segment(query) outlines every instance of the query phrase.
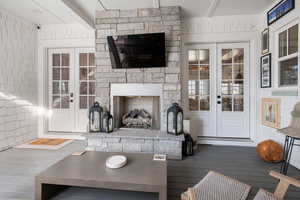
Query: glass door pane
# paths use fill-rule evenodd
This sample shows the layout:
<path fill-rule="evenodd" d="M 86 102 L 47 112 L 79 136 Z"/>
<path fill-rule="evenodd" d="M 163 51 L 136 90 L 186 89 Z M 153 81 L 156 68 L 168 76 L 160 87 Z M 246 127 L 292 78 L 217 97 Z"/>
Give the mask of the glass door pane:
<path fill-rule="evenodd" d="M 87 109 L 92 106 L 95 100 L 95 83 L 96 85 L 95 76 L 96 69 L 95 62 L 95 57 L 94 53 L 80 53 L 79 56 L 79 79 L 80 83 L 79 88 L 79 109 Z"/>
<path fill-rule="evenodd" d="M 209 49 L 194 49 L 188 51 L 188 56 L 189 78 L 188 85 L 189 103 L 189 107 L 191 111 L 210 111 L 210 54 Z"/>
<path fill-rule="evenodd" d="M 233 112 L 238 110 L 239 112 L 244 110 L 243 102 L 244 94 L 244 48 L 234 48 L 232 49 L 222 49 L 221 52 L 221 95 L 222 111 L 229 111 Z"/>
<path fill-rule="evenodd" d="M 52 103 L 51 107 L 54 109 L 69 109 L 70 107 L 69 93 L 70 71 L 70 55 L 67 53 L 53 53 L 52 56 Z"/>

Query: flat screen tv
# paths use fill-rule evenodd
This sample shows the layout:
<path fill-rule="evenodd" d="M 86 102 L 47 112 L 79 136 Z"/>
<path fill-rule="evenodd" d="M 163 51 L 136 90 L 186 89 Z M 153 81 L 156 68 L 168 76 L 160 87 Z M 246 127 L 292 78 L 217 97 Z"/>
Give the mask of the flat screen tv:
<path fill-rule="evenodd" d="M 123 35 L 121 36 L 109 36 L 107 37 L 110 56 L 111 62 L 113 68 L 143 68 L 162 67 L 166 67 L 165 44 L 165 33 L 152 33 L 150 34 Z"/>

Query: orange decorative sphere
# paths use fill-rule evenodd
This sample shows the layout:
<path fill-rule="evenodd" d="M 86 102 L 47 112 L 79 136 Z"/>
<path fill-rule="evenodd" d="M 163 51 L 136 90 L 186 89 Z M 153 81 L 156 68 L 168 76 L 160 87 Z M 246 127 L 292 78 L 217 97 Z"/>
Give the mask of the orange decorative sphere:
<path fill-rule="evenodd" d="M 264 161 L 274 163 L 281 162 L 283 159 L 283 155 L 284 151 L 281 145 L 276 142 L 272 140 L 266 140 L 258 144 L 256 150 L 258 154 Z"/>

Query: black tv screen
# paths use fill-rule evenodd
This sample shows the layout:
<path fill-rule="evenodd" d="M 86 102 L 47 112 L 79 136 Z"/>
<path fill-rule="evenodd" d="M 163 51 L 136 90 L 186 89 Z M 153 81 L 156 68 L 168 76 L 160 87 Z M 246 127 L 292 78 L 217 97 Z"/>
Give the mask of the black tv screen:
<path fill-rule="evenodd" d="M 121 36 L 107 36 L 109 50 L 110 54 L 111 63 L 113 68 L 139 68 L 162 67 L 166 67 L 165 46 L 165 33 L 152 33 L 150 34 L 123 35 Z"/>

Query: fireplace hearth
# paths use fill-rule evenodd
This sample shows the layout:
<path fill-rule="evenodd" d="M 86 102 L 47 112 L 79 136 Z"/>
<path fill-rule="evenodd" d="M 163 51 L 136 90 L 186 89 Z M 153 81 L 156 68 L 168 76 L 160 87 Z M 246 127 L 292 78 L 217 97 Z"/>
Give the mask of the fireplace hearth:
<path fill-rule="evenodd" d="M 134 109 L 125 114 L 122 118 L 122 125 L 128 128 L 143 128 L 147 129 L 152 127 L 152 119 L 151 114 L 144 109 Z"/>

